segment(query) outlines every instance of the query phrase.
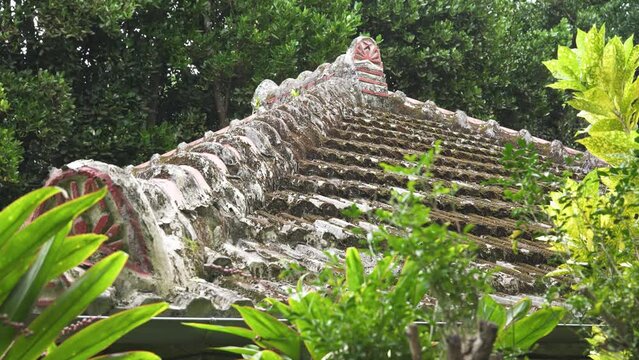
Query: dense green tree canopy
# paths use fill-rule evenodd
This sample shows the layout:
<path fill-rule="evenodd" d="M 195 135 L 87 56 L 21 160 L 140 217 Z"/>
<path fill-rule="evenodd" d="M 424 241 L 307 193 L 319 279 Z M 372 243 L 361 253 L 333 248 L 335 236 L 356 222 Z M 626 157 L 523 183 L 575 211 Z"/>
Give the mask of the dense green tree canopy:
<path fill-rule="evenodd" d="M 18 0 L 0 2 L 0 82 L 5 90 L 3 97 L 9 106 L 0 110 L 0 151 L 14 169 L 0 175 L 0 203 L 6 203 L 18 194 L 41 183 L 51 165 L 58 166 L 77 158 L 92 158 L 122 165 L 142 161 L 155 152 L 167 150 L 180 142 L 198 137 L 207 129 L 216 129 L 227 125 L 232 116 L 247 115 L 252 91 L 264 77 L 280 81 L 333 58 L 341 53 L 355 35 L 360 22 L 359 5 L 346 0 L 301 2 L 286 0 L 267 1 L 173 0 L 107 0 L 93 1 L 69 0 Z M 17 162 L 21 176 L 15 175 Z"/>
<path fill-rule="evenodd" d="M 575 112 L 564 107 L 564 96 L 544 86 L 552 81 L 540 62 L 553 56 L 557 45 L 572 46 L 574 29 L 606 22 L 610 34 L 626 36 L 637 31 L 639 10 L 627 0 L 476 0 L 336 1 L 156 0 L 15 0 L 0 0 L 0 98 L 7 104 L 0 108 L 0 166 L 0 204 L 6 204 L 11 198 L 41 184 L 49 168 L 79 158 L 91 158 L 121 165 L 139 162 L 180 143 L 200 136 L 205 130 L 223 127 L 233 118 L 249 114 L 249 102 L 255 86 L 266 77 L 279 82 L 336 57 L 359 32 L 378 37 L 390 85 L 417 99 L 431 99 L 450 110 L 461 109 L 475 117 L 496 119 L 503 125 L 517 129 L 525 127 L 536 135 L 573 144 L 573 133 L 580 127 Z"/>

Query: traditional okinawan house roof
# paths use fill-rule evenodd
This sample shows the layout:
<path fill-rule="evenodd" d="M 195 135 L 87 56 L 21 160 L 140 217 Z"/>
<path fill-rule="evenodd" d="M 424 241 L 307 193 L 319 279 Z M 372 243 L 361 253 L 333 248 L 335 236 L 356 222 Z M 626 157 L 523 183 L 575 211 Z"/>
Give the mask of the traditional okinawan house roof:
<path fill-rule="evenodd" d="M 499 267 L 494 286 L 503 300 L 541 292 L 538 279 L 551 269 L 547 245 L 524 236 L 519 242 L 519 251 L 513 253 L 510 236 L 517 222 L 510 217 L 512 205 L 502 199 L 502 189 L 484 184 L 488 179 L 508 175 L 499 162 L 504 144 L 521 138 L 534 143 L 545 157 L 556 159 L 559 168 L 564 157 L 578 153 L 556 141 L 551 143 L 531 136 L 526 130 L 516 131 L 501 127 L 493 120 L 486 122 L 468 117 L 462 111 L 452 112 L 437 107 L 433 102 L 409 99 L 401 91 L 388 91 L 380 51 L 372 38 L 359 37 L 333 63 L 320 65 L 314 72 L 302 72 L 297 79 L 288 79 L 278 85 L 267 79 L 259 85 L 253 98 L 254 114 L 216 132 L 208 132 L 200 139 L 162 155 L 153 155 L 148 163 L 123 168 L 91 160 L 76 161 L 52 173 L 46 184 L 64 187 L 73 198 L 106 185 L 109 190 L 107 198 L 76 221 L 72 231 L 104 233 L 111 237 L 92 261 L 119 248 L 130 253 L 130 261 L 111 292 L 104 295 L 96 310 L 133 306 L 160 299 L 171 301 L 170 316 L 224 316 L 233 304 L 247 304 L 264 297 L 284 295 L 289 284 L 277 278 L 286 263 L 294 262 L 313 272 L 322 269 L 328 260 L 326 250 L 342 257 L 345 247 L 359 242 L 351 230 L 355 227 L 371 229 L 376 225 L 343 217 L 342 210 L 354 204 L 365 210 L 386 206 L 392 189 L 404 186 L 407 178 L 381 171 L 380 163 L 402 164 L 404 155 L 426 152 L 440 138 L 443 150 L 433 169 L 434 179 L 458 186 L 456 196 L 441 196 L 431 216 L 435 221 L 475 225 L 469 237 L 481 247 L 478 266 Z"/>

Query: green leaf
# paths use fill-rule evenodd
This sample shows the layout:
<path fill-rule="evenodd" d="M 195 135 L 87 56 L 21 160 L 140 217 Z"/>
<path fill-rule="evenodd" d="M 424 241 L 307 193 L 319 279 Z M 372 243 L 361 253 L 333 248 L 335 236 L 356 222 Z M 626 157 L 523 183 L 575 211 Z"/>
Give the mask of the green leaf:
<path fill-rule="evenodd" d="M 508 326 L 514 322 L 522 318 L 527 314 L 531 307 L 532 303 L 529 298 L 523 298 L 514 305 L 509 309 L 507 310 L 506 317 L 506 321 L 504 327 Z"/>
<path fill-rule="evenodd" d="M 12 289 L 11 293 L 0 306 L 0 312 L 8 315 L 9 319 L 16 322 L 24 322 L 31 312 L 32 308 L 44 286 L 51 279 L 48 277 L 52 254 L 56 249 L 58 244 L 62 241 L 70 229 L 72 223 L 70 223 L 59 231 L 57 235 L 42 246 L 38 255 L 25 275 L 20 280 L 16 287 Z M 12 327 L 0 327 L 0 349 L 5 349 L 9 341 L 15 337 L 16 329 Z"/>
<path fill-rule="evenodd" d="M 274 310 L 275 310 L 280 313 L 283 317 L 288 318 L 292 317 L 291 316 L 291 310 L 289 306 L 282 302 L 276 299 L 272 298 L 267 298 L 263 300 L 272 306 Z"/>
<path fill-rule="evenodd" d="M 626 133 L 622 131 L 607 131 L 603 132 L 590 133 L 591 136 L 576 141 L 587 147 L 585 148 L 597 157 L 607 162 L 611 165 L 615 166 L 619 165 L 630 156 L 633 156 L 632 151 L 639 148 L 639 144 L 635 142 L 636 133 Z"/>
<path fill-rule="evenodd" d="M 364 270 L 359 253 L 357 249 L 352 247 L 349 247 L 346 252 L 345 266 L 346 268 L 346 279 L 347 285 L 349 290 L 354 291 L 358 291 L 364 282 Z"/>
<path fill-rule="evenodd" d="M 586 32 L 580 29 L 577 30 L 576 40 L 575 42 L 578 49 L 582 49 L 585 48 L 585 44 Z"/>
<path fill-rule="evenodd" d="M 624 71 L 626 63 L 625 60 L 623 45 L 619 37 L 615 37 L 609 40 L 604 48 L 601 67 L 601 81 L 605 87 L 606 91 L 614 98 L 620 99 L 623 91 L 623 86 L 625 82 L 624 76 Z"/>
<path fill-rule="evenodd" d="M 50 272 L 50 277 L 55 278 L 81 263 L 93 254 L 100 246 L 104 241 L 108 240 L 108 236 L 97 234 L 82 234 L 71 236 L 66 238 L 62 247 L 59 251 Z"/>
<path fill-rule="evenodd" d="M 477 315 L 478 319 L 488 321 L 497 325 L 499 329 L 503 328 L 506 322 L 506 309 L 500 304 L 495 301 L 490 295 L 486 294 L 480 300 L 478 306 Z"/>
<path fill-rule="evenodd" d="M 312 319 L 323 319 L 329 311 L 333 310 L 333 303 L 327 298 L 322 296 L 317 292 L 313 291 L 305 293 L 299 291 L 288 299 L 290 309 L 297 315 L 291 320 L 297 330 L 302 334 L 307 333 L 313 329 Z M 311 341 L 305 341 L 304 343 L 312 359 L 322 359 L 326 354 L 316 349 L 316 345 Z"/>
<path fill-rule="evenodd" d="M 0 251 L 3 255 L 0 259 L 0 294 L 14 287 L 16 283 L 10 283 L 7 277 L 11 270 L 18 267 L 22 272 L 26 272 L 29 264 L 23 260 L 38 252 L 39 247 L 64 228 L 77 216 L 98 202 L 106 193 L 106 187 L 102 190 L 86 195 L 65 203 L 50 210 L 36 219 L 17 233 L 12 240 L 6 243 L 1 247 Z"/>
<path fill-rule="evenodd" d="M 636 113 L 636 102 L 639 98 L 639 79 L 636 79 L 625 87 L 622 101 L 620 103 L 620 111 L 623 116 L 628 120 Z M 626 126 L 632 129 L 636 128 L 637 124 L 629 121 Z M 639 55 L 639 49 L 638 52 Z"/>
<path fill-rule="evenodd" d="M 44 360 L 78 360 L 85 359 L 96 354 L 105 349 L 117 340 L 135 328 L 141 325 L 163 311 L 168 307 L 168 303 L 158 303 L 138 307 L 124 311 L 92 324 L 75 334 L 66 340 L 48 355 Z"/>
<path fill-rule="evenodd" d="M 284 360 L 281 356 L 274 352 L 269 350 L 264 350 L 253 355 L 252 359 L 269 360 Z"/>
<path fill-rule="evenodd" d="M 550 88 L 561 90 L 568 90 L 583 91 L 587 89 L 583 86 L 583 84 L 577 81 L 567 80 L 559 80 L 559 81 L 546 85 Z"/>
<path fill-rule="evenodd" d="M 240 313 L 242 317 L 249 327 L 260 337 L 260 341 L 267 345 L 280 351 L 295 360 L 300 359 L 302 344 L 301 337 L 297 333 L 275 318 L 268 314 L 250 307 L 238 306 L 234 306 Z"/>
<path fill-rule="evenodd" d="M 245 355 L 254 355 L 260 351 L 260 350 L 254 348 L 244 347 L 228 346 L 224 346 L 226 347 L 214 347 L 211 349 L 216 350 L 223 351 L 236 354 Z"/>
<path fill-rule="evenodd" d="M 71 221 L 68 221 L 54 236 L 41 247 L 38 255 L 26 274 L 22 276 L 18 284 L 11 290 L 11 294 L 6 298 L 2 295 L 3 302 L 0 308 L 0 313 L 7 314 L 12 321 L 19 322 L 24 322 L 31 313 L 32 308 L 36 301 L 42 289 L 49 281 L 60 273 L 52 273 L 51 270 L 60 249 L 64 247 L 65 237 L 71 227 Z M 16 332 L 15 328 L 9 327 L 0 327 L 0 349 L 4 349 L 8 345 L 8 341 L 13 338 Z M 13 283 L 13 278 L 9 278 L 8 284 Z M 12 276 L 18 275 L 18 272 L 9 275 Z M 3 283 L 3 294 L 6 291 Z M 25 263 L 29 265 L 30 261 Z"/>
<path fill-rule="evenodd" d="M 161 360 L 160 357 L 150 352 L 142 351 L 133 351 L 129 352 L 119 353 L 104 355 L 100 356 L 91 358 L 91 360 Z"/>
<path fill-rule="evenodd" d="M 624 131 L 624 127 L 620 120 L 616 118 L 600 118 L 587 129 L 589 133 L 601 132 L 610 131 Z"/>
<path fill-rule="evenodd" d="M 184 325 L 205 330 L 218 332 L 230 334 L 238 336 L 244 338 L 252 340 L 256 339 L 257 335 L 256 332 L 246 328 L 241 327 L 227 326 L 223 326 L 210 324 L 194 323 L 182 323 Z"/>
<path fill-rule="evenodd" d="M 96 298 L 114 282 L 127 260 L 128 254 L 118 251 L 103 259 L 92 267 L 82 276 L 50 306 L 45 309 L 28 327 L 34 333 L 30 336 L 18 338 L 8 354 L 5 360 L 23 360 L 36 359 L 56 338 L 62 329 L 80 314 Z"/>
<path fill-rule="evenodd" d="M 560 307 L 547 307 L 533 313 L 514 323 L 503 331 L 499 332 L 495 345 L 496 349 L 512 349 L 527 350 L 539 340 L 550 333 L 559 323 L 565 313 L 565 309 Z"/>
<path fill-rule="evenodd" d="M 361 217 L 363 213 L 356 204 L 353 204 L 348 207 L 344 208 L 341 212 L 342 215 L 348 218 L 355 219 L 357 219 Z"/>
<path fill-rule="evenodd" d="M 428 284 L 424 282 L 418 281 L 419 266 L 415 261 L 408 259 L 404 264 L 395 289 L 396 298 L 395 301 L 408 301 L 416 307 L 424 297 L 428 289 Z M 407 298 L 405 299 L 399 299 L 401 298 Z"/>
<path fill-rule="evenodd" d="M 34 211 L 41 204 L 47 199 L 56 194 L 62 191 L 62 189 L 53 187 L 45 187 L 31 192 L 21 197 L 6 207 L 0 214 L 0 249 L 2 249 L 6 242 L 15 234 Z"/>
<path fill-rule="evenodd" d="M 559 277 L 567 275 L 573 272 L 572 271 L 570 268 L 566 267 L 558 267 L 558 268 L 548 273 L 546 273 L 545 277 Z"/>
<path fill-rule="evenodd" d="M 609 94 L 600 88 L 592 88 L 590 89 L 576 94 L 574 99 L 568 101 L 567 103 L 576 109 L 585 111 L 608 118 L 616 118 L 615 110 L 616 108 L 614 103 Z"/>
<path fill-rule="evenodd" d="M 558 61 L 557 66 L 553 75 L 557 78 L 562 80 L 579 81 L 579 65 L 576 53 L 569 48 L 565 46 L 558 46 Z"/>
<path fill-rule="evenodd" d="M 25 267 L 16 267 L 9 269 L 7 273 L 4 274 L 4 280 L 0 284 L 0 303 L 4 303 L 11 292 L 19 282 L 21 278 L 26 270 Z M 36 255 L 33 255 L 24 260 L 25 265 L 32 264 Z M 0 338 L 0 344 L 2 341 Z M 0 348 L 2 348 L 1 344 Z"/>

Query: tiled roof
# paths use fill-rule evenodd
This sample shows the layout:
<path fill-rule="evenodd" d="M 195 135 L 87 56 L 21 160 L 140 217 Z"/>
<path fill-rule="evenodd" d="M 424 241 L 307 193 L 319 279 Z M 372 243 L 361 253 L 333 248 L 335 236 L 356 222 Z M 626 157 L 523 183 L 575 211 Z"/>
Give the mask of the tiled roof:
<path fill-rule="evenodd" d="M 347 246 L 360 244 L 351 228 L 374 229 L 375 224 L 344 218 L 341 210 L 356 203 L 362 209 L 385 208 L 392 189 L 404 187 L 407 177 L 382 172 L 379 163 L 404 164 L 403 155 L 428 151 L 436 139 L 442 140 L 442 151 L 433 169 L 434 179 L 458 186 L 456 195 L 439 197 L 431 218 L 456 225 L 475 224 L 470 236 L 480 247 L 479 267 L 500 267 L 494 285 L 505 300 L 510 296 L 534 295 L 541 290 L 538 278 L 551 269 L 547 245 L 524 235 L 515 254 L 509 236 L 517 225 L 510 216 L 512 204 L 504 201 L 500 188 L 484 185 L 485 180 L 507 175 L 499 161 L 504 144 L 520 137 L 536 143 L 542 154 L 555 160 L 577 152 L 533 137 L 525 131 L 518 132 L 501 127 L 493 121 L 484 122 L 438 108 L 431 102 L 422 103 L 387 89 L 379 50 L 371 38 L 356 38 L 346 54 L 312 72 L 303 72 L 298 79 L 288 79 L 279 86 L 268 80 L 259 85 L 253 100 L 257 112 L 245 119 L 233 121 L 230 126 L 163 155 L 154 155 L 148 163 L 122 168 L 90 160 L 75 161 L 63 169 L 53 171 L 48 183 L 66 187 L 72 197 L 108 185 L 109 197 L 75 223 L 74 232 L 94 231 L 108 234 L 111 238 L 102 249 L 102 255 L 121 248 L 131 253 L 130 263 L 111 293 L 105 295 L 100 306 L 108 308 L 135 305 L 159 298 L 171 300 L 174 315 L 205 316 L 225 314 L 232 303 L 248 303 L 266 296 L 283 296 L 289 283 L 277 277 L 286 262 L 296 262 L 314 272 L 326 266 L 325 250 L 340 256 Z M 419 190 L 428 191 L 428 183 L 422 183 Z M 557 169 L 565 166 L 557 160 Z"/>

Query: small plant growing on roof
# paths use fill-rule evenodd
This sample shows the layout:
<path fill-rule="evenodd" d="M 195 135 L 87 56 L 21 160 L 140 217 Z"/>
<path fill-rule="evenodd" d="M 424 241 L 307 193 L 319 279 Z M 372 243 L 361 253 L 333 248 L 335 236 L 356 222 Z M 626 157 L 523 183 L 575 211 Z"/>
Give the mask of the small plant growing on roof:
<path fill-rule="evenodd" d="M 430 169 L 439 150 L 438 142 L 432 150 L 421 156 L 408 157 L 412 164 L 408 167 L 386 164 L 384 170 L 411 176 L 404 191 L 394 191 L 390 201 L 391 209 L 368 214 L 382 224 L 372 233 L 359 232 L 368 239 L 368 257 L 377 263 L 368 272 L 359 249 L 347 248 L 343 261 L 334 255 L 327 254 L 332 260 L 313 282 L 305 285 L 303 276 L 285 303 L 268 298 L 264 302 L 271 311 L 288 319 L 290 326 L 286 326 L 269 313 L 248 307 L 236 306 L 249 328 L 231 327 L 203 324 L 186 324 L 199 328 L 232 334 L 252 340 L 254 344 L 243 347 L 224 347 L 219 349 L 253 359 L 435 359 L 447 354 L 449 359 L 463 360 L 462 349 L 471 349 L 473 359 L 488 359 L 494 350 L 509 357 L 526 353 L 535 342 L 552 331 L 564 314 L 563 308 L 548 307 L 530 314 L 530 300 L 523 300 L 508 311 L 488 295 L 480 296 L 491 291 L 487 273 L 473 266 L 476 246 L 466 238 L 467 227 L 460 232 L 450 230 L 448 225 L 431 221 L 429 204 L 435 197 L 451 193 L 451 189 L 430 180 Z M 364 215 L 356 206 L 346 210 L 352 216 Z M 416 326 L 415 321 L 425 321 L 425 326 Z M 472 346 L 477 341 L 483 342 L 482 346 Z"/>
<path fill-rule="evenodd" d="M 567 169 L 560 172 L 549 160 L 542 157 L 533 143 L 528 143 L 523 139 L 519 139 L 516 144 L 507 143 L 504 148 L 500 162 L 508 175 L 491 179 L 486 184 L 499 185 L 503 190 L 503 198 L 513 204 L 511 215 L 516 221 L 516 229 L 511 236 L 513 251 L 518 252 L 518 239 L 522 234 L 532 232 L 534 237 L 544 235 L 546 231 L 532 230 L 531 225 L 550 222 L 550 220 L 543 208 L 550 200 L 550 192 L 558 189 L 573 175 L 571 171 Z"/>

